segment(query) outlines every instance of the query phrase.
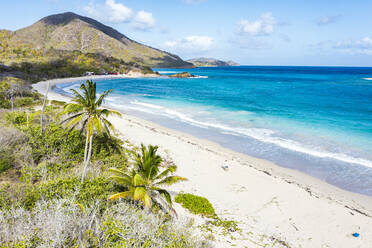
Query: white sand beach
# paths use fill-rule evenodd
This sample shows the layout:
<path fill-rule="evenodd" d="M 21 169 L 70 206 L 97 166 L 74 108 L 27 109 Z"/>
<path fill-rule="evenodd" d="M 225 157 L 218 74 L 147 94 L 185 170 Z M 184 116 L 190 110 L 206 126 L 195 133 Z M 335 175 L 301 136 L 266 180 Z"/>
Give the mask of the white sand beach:
<path fill-rule="evenodd" d="M 189 180 L 173 186 L 170 190 L 175 194 L 182 191 L 203 196 L 209 199 L 219 216 L 238 221 L 241 229 L 241 235 L 232 232 L 233 237 L 215 234 L 216 238 L 216 247 L 266 247 L 319 248 L 323 247 L 340 248 L 367 248 L 372 247 L 372 197 L 357 194 L 345 191 L 302 173 L 292 170 L 280 167 L 268 161 L 252 157 L 226 149 L 215 143 L 188 135 L 124 113 L 122 118 L 112 116 L 111 121 L 120 133 L 120 137 L 136 145 L 145 144 L 158 145 L 161 153 L 170 157 L 178 166 L 177 174 L 185 177 Z M 93 77 L 88 77 L 50 80 L 50 85 L 88 79 L 95 79 L 114 76 Z M 51 91 L 47 94 L 49 99 L 69 101 L 66 97 Z M 48 81 L 33 85 L 34 89 L 43 94 L 47 87 Z M 226 171 L 221 168 L 226 158 L 229 162 L 230 170 Z M 360 237 L 353 237 L 352 233 L 359 233 Z"/>

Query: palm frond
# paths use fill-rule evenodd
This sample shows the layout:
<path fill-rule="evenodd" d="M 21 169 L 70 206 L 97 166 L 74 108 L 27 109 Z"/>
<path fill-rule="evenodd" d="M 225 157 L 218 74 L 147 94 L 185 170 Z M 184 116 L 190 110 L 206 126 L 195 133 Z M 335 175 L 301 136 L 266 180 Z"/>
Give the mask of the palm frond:
<path fill-rule="evenodd" d="M 110 176 L 110 179 L 114 180 L 115 182 L 124 186 L 132 186 L 132 182 L 131 178 L 128 178 L 124 176 Z"/>
<path fill-rule="evenodd" d="M 101 105 L 104 101 L 105 97 L 111 92 L 113 91 L 111 88 L 110 90 L 104 91 L 100 96 L 96 102 L 95 101 L 96 106 L 101 106 Z"/>
<path fill-rule="evenodd" d="M 147 196 L 147 192 L 145 188 L 143 187 L 136 187 L 134 190 L 133 196 L 133 200 L 139 200 L 143 201 L 145 197 L 146 194 Z"/>
<path fill-rule="evenodd" d="M 155 179 L 160 179 L 165 177 L 172 173 L 176 172 L 177 168 L 177 166 L 175 165 L 173 166 L 171 166 L 166 169 L 155 177 Z"/>
<path fill-rule="evenodd" d="M 65 119 L 61 121 L 61 125 L 62 124 L 71 120 L 81 115 L 82 115 L 86 114 L 84 112 L 80 112 L 80 113 L 70 116 Z"/>
<path fill-rule="evenodd" d="M 128 174 L 123 171 L 116 168 L 109 168 L 108 171 L 109 171 L 115 175 L 122 176 L 127 175 L 128 177 Z"/>
<path fill-rule="evenodd" d="M 105 118 L 101 118 L 101 120 L 103 123 L 106 130 L 107 134 L 110 134 L 110 130 L 111 131 L 115 133 L 115 129 L 112 123 L 106 119 Z"/>
<path fill-rule="evenodd" d="M 109 198 L 107 199 L 112 200 L 116 200 L 120 198 L 127 198 L 131 196 L 131 192 L 129 191 L 124 191 L 126 192 L 122 192 L 109 196 Z"/>
<path fill-rule="evenodd" d="M 133 178 L 133 185 L 136 186 L 142 186 L 146 184 L 145 180 L 138 174 L 136 174 Z"/>
<path fill-rule="evenodd" d="M 171 196 L 167 190 L 158 188 L 152 188 L 159 193 L 161 197 L 163 197 L 170 206 L 172 205 L 172 200 Z"/>
<path fill-rule="evenodd" d="M 177 176 L 170 176 L 166 178 L 159 182 L 156 182 L 155 185 L 171 185 L 181 181 L 187 181 L 188 179 L 183 177 Z"/>
<path fill-rule="evenodd" d="M 149 196 L 147 193 L 144 197 L 143 201 L 146 208 L 147 206 L 148 210 L 150 208 L 152 204 L 152 200 L 150 196 Z"/>
<path fill-rule="evenodd" d="M 71 120 L 66 123 L 67 128 L 68 127 L 75 126 L 83 119 L 83 115 L 84 114 L 80 113 L 74 116 L 72 116 L 74 117 L 69 119 Z"/>
<path fill-rule="evenodd" d="M 95 130 L 99 131 L 97 132 L 102 132 L 103 128 L 102 123 L 99 118 L 95 115 L 93 116 L 92 117 L 92 122 L 95 128 Z"/>

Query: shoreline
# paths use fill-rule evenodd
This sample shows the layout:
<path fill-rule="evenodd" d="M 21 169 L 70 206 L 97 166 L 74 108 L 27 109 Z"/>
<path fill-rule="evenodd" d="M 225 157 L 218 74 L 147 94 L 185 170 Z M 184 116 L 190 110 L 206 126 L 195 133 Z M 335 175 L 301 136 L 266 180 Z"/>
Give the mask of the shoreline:
<path fill-rule="evenodd" d="M 161 126 L 134 116 L 123 114 L 123 118 L 114 117 L 110 119 L 123 138 L 136 145 L 141 143 L 159 145 L 159 149 L 162 155 L 168 155 L 179 167 L 178 174 L 186 177 L 190 180 L 170 188 L 177 192 L 183 191 L 197 194 L 207 197 L 215 207 L 217 213 L 223 217 L 228 217 L 242 222 L 242 229 L 246 232 L 254 232 L 247 239 L 228 242 L 220 236 L 221 247 L 228 247 L 229 243 L 236 243 L 238 248 L 247 245 L 254 247 L 255 236 L 265 235 L 269 237 L 275 237 L 287 242 L 293 247 L 323 247 L 327 245 L 331 247 L 365 247 L 372 246 L 372 231 L 370 227 L 372 223 L 372 197 L 347 191 L 305 174 L 301 172 L 279 166 L 269 161 L 253 157 L 227 149 L 214 142 L 194 137 L 188 134 Z M 94 76 L 63 79 L 49 80 L 51 87 L 48 96 L 48 100 L 56 100 L 69 101 L 69 98 L 53 91 L 56 84 L 92 79 L 115 78 L 128 78 L 128 76 L 111 76 Z M 44 95 L 47 86 L 48 80 L 31 86 Z M 227 172 L 221 169 L 224 159 L 228 159 L 230 164 L 230 171 Z M 361 236 L 357 239 L 351 236 L 352 232 L 360 232 Z"/>

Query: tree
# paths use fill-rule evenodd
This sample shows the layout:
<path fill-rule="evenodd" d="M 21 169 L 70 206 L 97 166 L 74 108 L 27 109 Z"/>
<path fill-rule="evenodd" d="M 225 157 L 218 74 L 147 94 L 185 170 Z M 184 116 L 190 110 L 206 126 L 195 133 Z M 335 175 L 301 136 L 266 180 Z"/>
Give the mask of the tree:
<path fill-rule="evenodd" d="M 67 126 L 71 127 L 70 131 L 80 124 L 81 132 L 86 131 L 86 138 L 84 154 L 84 164 L 81 182 L 83 183 L 86 174 L 86 170 L 91 158 L 92 150 L 92 143 L 94 134 L 98 132 L 105 132 L 110 135 L 110 131 L 114 131 L 114 127 L 107 119 L 108 116 L 114 114 L 118 116 L 122 115 L 118 112 L 104 108 L 100 108 L 103 103 L 105 98 L 112 90 L 104 91 L 97 99 L 96 94 L 96 83 L 91 81 L 87 80 L 85 84 L 81 84 L 80 88 L 82 93 L 72 89 L 74 95 L 73 102 L 64 106 L 63 114 L 70 114 L 70 116 L 61 122 L 67 122 Z"/>
<path fill-rule="evenodd" d="M 146 148 L 142 143 L 141 148 L 141 153 L 134 153 L 135 164 L 135 168 L 128 173 L 122 171 L 114 168 L 109 169 L 112 174 L 111 178 L 117 183 L 127 188 L 127 191 L 121 192 L 110 196 L 109 199 L 114 200 L 121 198 L 130 198 L 136 201 L 141 201 L 148 210 L 153 204 L 155 204 L 162 208 L 171 208 L 172 204 L 172 200 L 169 192 L 160 186 L 176 184 L 175 183 L 186 180 L 188 179 L 178 176 L 172 174 L 177 171 L 177 166 L 173 165 L 168 167 L 161 172 L 160 169 L 162 162 L 162 158 L 156 154 L 158 147 L 150 145 Z"/>

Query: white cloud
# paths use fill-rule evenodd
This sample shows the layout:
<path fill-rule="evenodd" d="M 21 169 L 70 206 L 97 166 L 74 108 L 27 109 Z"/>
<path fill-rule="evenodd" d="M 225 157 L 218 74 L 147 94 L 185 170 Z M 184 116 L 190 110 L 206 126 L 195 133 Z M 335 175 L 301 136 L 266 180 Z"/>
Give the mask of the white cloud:
<path fill-rule="evenodd" d="M 191 47 L 189 48 L 194 48 L 202 50 L 209 50 L 214 41 L 213 38 L 212 38 L 208 36 L 189 36 L 182 39 L 182 43 L 185 45 Z"/>
<path fill-rule="evenodd" d="M 211 49 L 214 43 L 214 39 L 208 36 L 189 36 L 184 38 L 177 40 L 168 41 L 164 43 L 164 46 L 171 49 L 189 49 L 194 50 L 205 51 Z"/>
<path fill-rule="evenodd" d="M 154 27 L 155 25 L 155 20 L 152 14 L 152 13 L 141 10 L 141 11 L 138 12 L 133 21 L 133 26 L 137 29 L 143 30 L 147 30 Z"/>
<path fill-rule="evenodd" d="M 177 46 L 178 42 L 176 41 L 167 41 L 163 44 L 167 47 L 170 48 L 175 48 Z"/>
<path fill-rule="evenodd" d="M 341 18 L 341 15 L 335 15 L 331 16 L 325 16 L 321 17 L 316 20 L 317 25 L 321 26 L 324 25 L 328 25 L 333 23 L 337 21 Z"/>
<path fill-rule="evenodd" d="M 263 36 L 272 34 L 274 32 L 274 28 L 276 24 L 276 21 L 272 14 L 273 13 L 268 12 L 263 14 L 262 14 L 260 18 L 259 19 L 255 21 L 241 20 L 238 24 L 238 32 L 242 34 L 247 34 L 255 36 Z"/>
<path fill-rule="evenodd" d="M 343 50 L 350 53 L 357 54 L 371 54 L 372 56 L 372 38 L 370 37 L 364 37 L 364 38 L 357 40 L 342 41 L 336 42 L 336 44 L 332 47 L 334 48 Z"/>
<path fill-rule="evenodd" d="M 88 5 L 84 7 L 84 9 L 87 13 L 93 17 L 106 22 L 115 23 L 119 23 L 128 22 L 132 19 L 133 15 L 133 10 L 130 8 L 120 3 L 115 2 L 115 0 L 106 0 L 104 4 L 96 4 L 92 2 Z"/>
<path fill-rule="evenodd" d="M 142 10 L 136 13 L 130 8 L 121 3 L 116 0 L 106 0 L 104 4 L 96 4 L 95 2 L 91 2 L 83 8 L 88 14 L 90 16 L 101 21 L 108 23 L 131 23 L 132 27 L 138 30 L 147 31 L 155 26 L 155 20 L 152 13 Z"/>

